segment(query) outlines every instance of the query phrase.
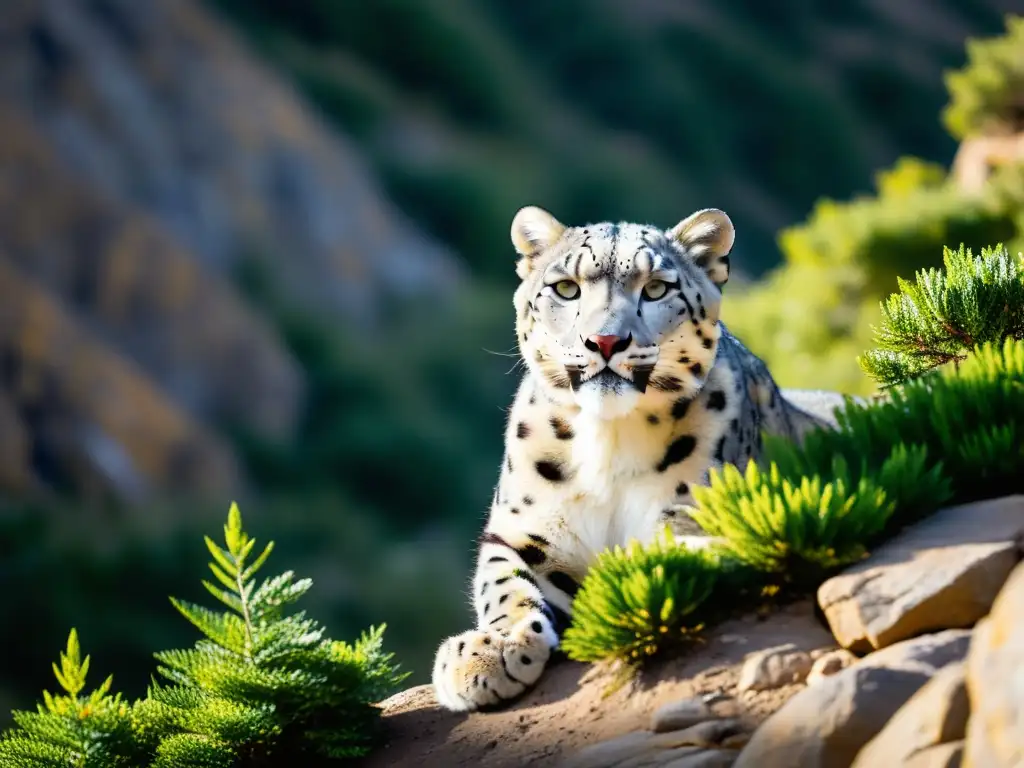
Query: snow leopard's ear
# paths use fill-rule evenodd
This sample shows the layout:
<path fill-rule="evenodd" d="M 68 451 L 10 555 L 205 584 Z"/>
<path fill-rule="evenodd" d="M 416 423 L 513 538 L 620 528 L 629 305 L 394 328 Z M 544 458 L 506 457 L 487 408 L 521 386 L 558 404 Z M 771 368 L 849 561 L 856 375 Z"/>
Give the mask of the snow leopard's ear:
<path fill-rule="evenodd" d="M 547 211 L 535 206 L 528 206 L 519 210 L 512 221 L 511 230 L 511 238 L 516 251 L 521 257 L 517 263 L 516 269 L 520 279 L 524 279 L 532 271 L 536 258 L 557 242 L 567 228 Z"/>
<path fill-rule="evenodd" d="M 715 285 L 720 288 L 726 283 L 729 277 L 730 263 L 729 254 L 735 241 L 735 229 L 728 215 L 721 210 L 709 208 L 697 211 L 680 222 L 666 233 L 667 237 L 678 244 L 695 263 L 699 267 L 704 270 Z"/>

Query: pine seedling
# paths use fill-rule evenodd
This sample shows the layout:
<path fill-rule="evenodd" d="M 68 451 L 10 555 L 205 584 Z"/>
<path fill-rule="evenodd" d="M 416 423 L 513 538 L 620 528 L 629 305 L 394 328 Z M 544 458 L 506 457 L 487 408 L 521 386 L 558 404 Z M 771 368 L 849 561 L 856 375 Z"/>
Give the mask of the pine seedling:
<path fill-rule="evenodd" d="M 192 649 L 155 653 L 162 682 L 152 682 L 147 697 L 131 706 L 110 692 L 111 678 L 86 697 L 82 695 L 90 658 L 82 659 L 74 629 L 54 674 L 65 693 L 55 696 L 45 691 L 37 713 L 15 712 L 15 727 L 0 736 L 0 766 L 39 768 L 240 768 L 269 765 L 327 765 L 366 753 L 374 741 L 380 711 L 375 705 L 405 678 L 382 650 L 383 626 L 367 631 L 353 644 L 330 640 L 319 625 L 292 607 L 311 587 L 310 579 L 296 579 L 291 571 L 257 582 L 256 577 L 273 551 L 273 543 L 260 550 L 244 530 L 238 507 L 232 504 L 224 530 L 224 547 L 206 537 L 214 580 L 201 583 L 227 610 L 216 610 L 172 598 L 173 606 L 204 634 Z"/>
<path fill-rule="evenodd" d="M 17 711 L 13 713 L 15 727 L 0 736 L 0 765 L 25 768 L 133 768 L 144 763 L 133 739 L 131 707 L 117 694 L 111 694 L 112 677 L 106 678 L 102 684 L 87 695 L 83 695 L 90 663 L 89 655 L 83 659 L 76 630 L 71 629 L 66 648 L 60 655 L 60 665 L 53 664 L 54 674 L 63 693 L 43 692 L 43 703 L 38 705 L 36 712 Z"/>
<path fill-rule="evenodd" d="M 173 605 L 205 635 L 193 649 L 158 652 L 159 672 L 171 685 L 153 684 L 146 707 L 148 716 L 175 733 L 161 741 L 154 766 L 170 768 L 179 766 L 235 764 L 273 757 L 340 758 L 363 755 L 371 745 L 379 710 L 372 705 L 404 678 L 391 663 L 392 656 L 381 651 L 383 627 L 369 630 L 353 646 L 326 638 L 323 629 L 301 611 L 287 612 L 311 587 L 310 579 L 296 579 L 291 570 L 258 583 L 255 578 L 273 550 L 272 542 L 256 555 L 256 542 L 244 532 L 238 507 L 232 505 L 224 531 L 225 547 L 206 538 L 215 583 L 204 581 L 203 586 L 228 609 L 219 611 L 172 598 Z"/>
<path fill-rule="evenodd" d="M 620 661 L 626 669 L 633 668 L 651 657 L 693 641 L 703 627 L 703 609 L 719 578 L 720 566 L 716 556 L 703 550 L 692 550 L 677 544 L 667 530 L 650 545 L 644 546 L 635 541 L 625 548 L 619 547 L 603 552 L 589 570 L 573 603 L 573 619 L 562 640 L 562 647 L 570 658 L 581 661 Z"/>
<path fill-rule="evenodd" d="M 1001 246 L 984 248 L 978 257 L 962 245 L 957 252 L 944 247 L 944 270 L 932 269 L 919 271 L 914 282 L 899 278 L 899 291 L 881 304 L 882 324 L 873 329 L 877 349 L 865 353 L 859 360 L 861 367 L 884 388 L 892 387 L 948 363 L 960 364 L 975 346 L 1008 338 L 1024 339 L 1024 277 L 1018 257 L 1013 257 Z"/>

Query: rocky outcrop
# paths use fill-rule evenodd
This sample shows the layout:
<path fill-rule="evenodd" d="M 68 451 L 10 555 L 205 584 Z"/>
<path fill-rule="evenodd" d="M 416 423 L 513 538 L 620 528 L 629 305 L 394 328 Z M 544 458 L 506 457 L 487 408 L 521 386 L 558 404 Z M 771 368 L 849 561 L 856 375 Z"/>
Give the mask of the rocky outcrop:
<path fill-rule="evenodd" d="M 100 488 L 120 498 L 142 499 L 151 491 L 226 495 L 244 485 L 228 443 L 215 431 L 225 424 L 276 441 L 290 439 L 304 406 L 305 377 L 265 318 L 236 291 L 231 273 L 248 260 L 259 259 L 283 300 L 323 314 L 325 322 L 370 323 L 387 296 L 456 289 L 463 271 L 455 258 L 416 231 L 388 204 L 353 149 L 272 72 L 260 65 L 219 21 L 194 0 L 9 0 L 0 16 L 0 314 L 0 495 L 56 486 L 80 494 Z"/>
<path fill-rule="evenodd" d="M 971 708 L 964 753 L 964 768 L 1018 768 L 1024 764 L 1024 653 L 1024 565 L 1019 565 L 999 595 L 989 616 L 978 625 L 967 662 L 966 683 Z"/>
<path fill-rule="evenodd" d="M 903 642 L 871 655 L 849 668 L 801 691 L 759 727 L 735 764 L 737 768 L 785 768 L 791 766 L 806 768 L 835 768 L 851 765 L 859 750 L 879 732 L 907 700 L 927 683 L 941 668 L 965 658 L 971 638 L 969 630 L 949 630 Z"/>
<path fill-rule="evenodd" d="M 1024 539 L 1024 496 L 1015 496 L 945 509 L 879 547 L 870 558 L 826 582 L 818 589 L 818 599 L 838 643 L 858 653 L 886 646 L 924 632 L 955 627 L 970 627 L 987 614 L 997 593 L 1021 556 L 1020 542 Z"/>
<path fill-rule="evenodd" d="M 137 500 L 152 492 L 175 492 L 185 488 L 197 494 L 226 494 L 238 485 L 238 468 L 228 445 L 167 399 L 137 366 L 110 351 L 103 342 L 73 317 L 36 282 L 17 271 L 0 253 L 0 339 L 0 377 L 6 388 L 8 431 L 7 448 L 19 462 L 5 469 L 17 474 L 9 480 L 27 490 L 39 483 L 52 487 L 73 488 L 86 495 L 110 495 Z"/>
<path fill-rule="evenodd" d="M 550 666 L 528 697 L 491 712 L 455 713 L 439 709 L 430 686 L 415 687 L 382 703 L 385 745 L 359 763 L 366 768 L 412 768 L 425 765 L 458 768 L 518 768 L 522 766 L 596 765 L 635 766 L 727 766 L 735 760 L 755 727 L 804 685 L 785 683 L 780 688 L 740 694 L 738 683 L 745 660 L 766 650 L 793 647 L 818 655 L 835 646 L 814 615 L 811 602 L 802 601 L 782 607 L 765 620 L 755 614 L 739 617 L 710 629 L 692 652 L 653 663 L 627 686 L 609 688 L 616 679 L 616 671 L 564 660 Z"/>
<path fill-rule="evenodd" d="M 0 251 L 5 261 L 51 296 L 112 349 L 132 359 L 179 406 L 201 418 L 244 425 L 267 436 L 287 437 L 296 420 L 302 396 L 301 373 L 265 320 L 245 304 L 223 277 L 208 269 L 154 221 L 127 204 L 99 195 L 65 168 L 31 122 L 11 108 L 0 106 Z M 43 202 L 26 210 L 26 200 Z M 71 375 L 71 371 L 54 371 L 56 376 Z"/>
<path fill-rule="evenodd" d="M 726 744 L 747 731 L 740 720 L 713 718 L 690 726 L 685 729 L 664 733 L 635 732 L 585 748 L 569 759 L 559 764 L 559 768 L 638 768 L 642 766 L 675 766 L 679 768 L 727 768 L 734 763 L 738 752 Z"/>

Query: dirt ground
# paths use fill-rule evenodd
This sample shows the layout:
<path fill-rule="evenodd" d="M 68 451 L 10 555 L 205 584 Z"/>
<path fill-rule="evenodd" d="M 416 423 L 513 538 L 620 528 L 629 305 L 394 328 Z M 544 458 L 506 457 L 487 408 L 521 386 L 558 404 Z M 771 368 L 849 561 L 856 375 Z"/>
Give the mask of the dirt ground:
<path fill-rule="evenodd" d="M 553 765 L 582 747 L 649 726 L 650 715 L 662 705 L 691 696 L 718 693 L 735 696 L 741 715 L 759 723 L 800 689 L 799 685 L 737 697 L 736 687 L 743 659 L 751 652 L 791 642 L 805 650 L 834 647 L 834 639 L 815 616 L 811 600 L 791 604 L 766 618 L 748 616 L 725 622 L 709 632 L 703 645 L 682 656 L 651 665 L 631 684 L 607 696 L 609 677 L 594 675 L 592 666 L 568 661 L 558 662 L 545 673 L 537 687 L 518 701 L 497 712 L 457 714 L 437 708 L 430 686 L 421 686 L 399 694 L 383 703 L 387 745 L 359 763 L 364 768 L 463 768 L 504 768 Z"/>

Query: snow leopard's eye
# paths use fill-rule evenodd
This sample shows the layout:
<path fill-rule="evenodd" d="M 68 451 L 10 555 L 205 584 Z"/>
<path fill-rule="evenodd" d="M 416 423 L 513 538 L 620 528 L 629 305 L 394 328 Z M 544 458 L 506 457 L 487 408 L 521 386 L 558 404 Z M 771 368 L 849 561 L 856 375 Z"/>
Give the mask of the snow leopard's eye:
<path fill-rule="evenodd" d="M 573 300 L 579 297 L 580 293 L 580 288 L 578 284 L 570 280 L 563 280 L 554 284 L 553 287 L 558 296 L 566 300 Z"/>
<path fill-rule="evenodd" d="M 661 280 L 652 280 L 645 285 L 642 294 L 642 298 L 648 301 L 655 301 L 664 297 L 669 289 L 669 284 Z"/>

